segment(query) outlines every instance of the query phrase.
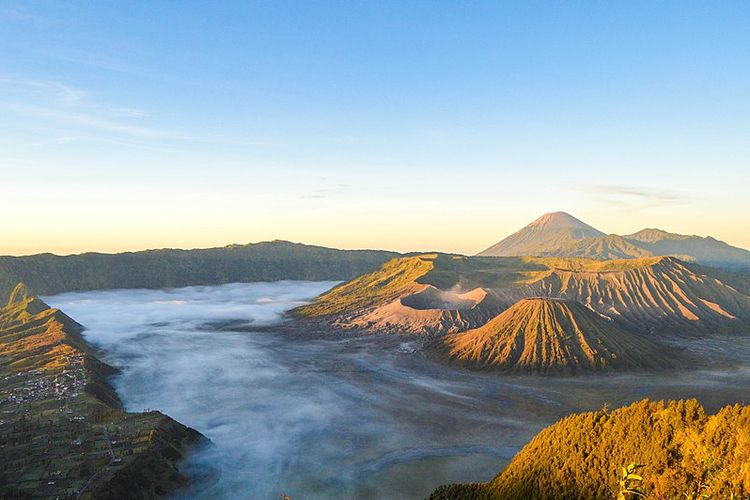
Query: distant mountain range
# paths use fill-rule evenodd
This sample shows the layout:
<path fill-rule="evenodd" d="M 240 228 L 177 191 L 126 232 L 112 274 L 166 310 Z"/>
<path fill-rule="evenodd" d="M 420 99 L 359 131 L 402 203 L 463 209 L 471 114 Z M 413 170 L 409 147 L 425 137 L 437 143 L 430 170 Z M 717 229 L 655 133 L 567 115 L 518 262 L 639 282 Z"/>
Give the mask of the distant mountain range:
<path fill-rule="evenodd" d="M 736 247 L 710 237 L 689 236 L 671 233 L 658 229 L 644 229 L 633 234 L 621 236 L 612 234 L 608 235 L 564 212 L 554 212 L 545 214 L 525 227 L 478 254 L 480 256 L 532 256 L 545 257 L 550 256 L 583 257 L 598 259 L 613 259 L 638 258 L 652 256 L 673 256 L 684 260 L 727 269 L 750 268 L 750 251 Z"/>
<path fill-rule="evenodd" d="M 42 254 L 20 257 L 0 256 L 0 300 L 6 298 L 17 282 L 25 282 L 36 294 L 47 295 L 70 291 L 123 288 L 159 288 L 198 285 L 213 285 L 234 282 L 247 282 L 289 280 L 346 280 L 373 270 L 399 253 L 371 250 L 342 250 L 282 241 L 272 241 L 243 245 L 232 245 L 218 248 L 183 250 L 179 249 L 167 249 L 111 254 L 93 253 L 65 256 Z"/>

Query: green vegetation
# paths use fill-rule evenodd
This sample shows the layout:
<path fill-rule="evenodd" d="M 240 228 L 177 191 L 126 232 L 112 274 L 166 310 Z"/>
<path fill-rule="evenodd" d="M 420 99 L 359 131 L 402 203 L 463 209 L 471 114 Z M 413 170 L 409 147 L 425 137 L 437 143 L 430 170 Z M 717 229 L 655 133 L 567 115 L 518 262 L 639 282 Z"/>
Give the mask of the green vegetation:
<path fill-rule="evenodd" d="M 541 257 L 537 258 L 530 258 L 531 261 L 544 265 L 551 269 L 581 272 L 589 272 L 600 273 L 624 271 L 636 269 L 651 266 L 663 260 L 666 257 L 650 257 L 627 259 L 597 260 L 597 259 L 573 257 Z"/>
<path fill-rule="evenodd" d="M 60 311 L 49 307 L 38 298 L 30 296 L 22 284 L 13 289 L 8 305 L 0 310 L 0 498 L 90 498 L 106 496 L 113 498 L 151 497 L 164 494 L 186 484 L 187 479 L 178 472 L 176 464 L 187 448 L 202 439 L 200 435 L 156 411 L 137 414 L 122 411 L 118 398 L 105 379 L 115 371 L 97 359 L 80 335 L 80 326 Z"/>
<path fill-rule="evenodd" d="M 646 497 L 645 493 L 638 487 L 643 480 L 642 476 L 635 473 L 645 466 L 641 464 L 630 463 L 627 467 L 622 467 L 619 483 L 620 489 L 618 495 L 618 500 L 626 500 L 639 497 Z"/>
<path fill-rule="evenodd" d="M 361 276 L 338 286 L 322 295 L 312 304 L 295 309 L 295 313 L 303 316 L 314 317 L 345 313 L 387 303 L 407 293 L 414 293 L 420 288 L 416 281 L 433 269 L 437 255 L 432 254 L 392 259 L 376 271 Z"/>
<path fill-rule="evenodd" d="M 477 287 L 488 288 L 503 288 L 533 281 L 549 273 L 550 268 L 543 260 L 523 257 L 473 257 L 453 256 L 441 254 L 436 260 L 435 268 L 419 279 L 420 283 L 432 285 L 442 289 L 449 289 L 455 287 L 465 290 L 469 290 Z"/>
<path fill-rule="evenodd" d="M 17 282 L 24 282 L 37 293 L 47 295 L 70 291 L 122 288 L 156 288 L 219 284 L 233 282 L 292 280 L 347 280 L 376 268 L 398 254 L 392 252 L 361 250 L 340 250 L 279 241 L 244 245 L 235 245 L 219 248 L 186 250 L 168 249 L 116 254 L 91 253 L 67 256 L 44 254 L 21 257 L 0 257 L 0 300 L 6 299 Z"/>
<path fill-rule="evenodd" d="M 625 492 L 625 498 L 634 497 L 636 489 L 649 499 L 698 498 L 748 498 L 750 494 L 750 406 L 727 406 L 714 415 L 708 415 L 697 401 L 652 402 L 644 400 L 611 412 L 604 410 L 568 416 L 541 432 L 519 452 L 505 469 L 488 483 L 444 486 L 437 489 L 430 499 L 572 499 L 576 498 L 613 499 Z M 622 464 L 633 460 L 645 465 L 641 468 L 633 464 L 622 472 Z"/>

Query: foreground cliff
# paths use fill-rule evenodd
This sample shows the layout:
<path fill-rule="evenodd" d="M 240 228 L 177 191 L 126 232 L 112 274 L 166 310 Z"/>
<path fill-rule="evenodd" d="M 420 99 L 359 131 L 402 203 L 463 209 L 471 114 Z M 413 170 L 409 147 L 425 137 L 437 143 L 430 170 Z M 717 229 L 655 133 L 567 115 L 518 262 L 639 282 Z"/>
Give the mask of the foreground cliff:
<path fill-rule="evenodd" d="M 181 474 L 176 466 L 189 448 L 205 439 L 197 432 L 158 412 L 126 413 L 106 378 L 115 371 L 97 359 L 80 334 L 81 326 L 60 311 L 29 295 L 22 284 L 13 290 L 7 306 L 0 310 L 0 497 L 93 498 L 141 498 L 162 495 L 187 484 L 187 478 Z"/>
<path fill-rule="evenodd" d="M 644 465 L 637 468 L 642 481 L 633 481 L 630 486 L 641 490 L 646 498 L 662 499 L 681 498 L 709 498 L 722 499 L 750 497 L 750 406 L 728 406 L 709 416 L 696 400 L 656 403 L 645 400 L 611 412 L 605 410 L 569 416 L 541 432 L 517 454 L 508 466 L 488 483 L 443 485 L 430 496 L 431 500 L 484 499 L 616 499 L 621 489 L 619 482 L 622 468 L 632 463 Z M 637 498 L 626 493 L 625 498 Z"/>

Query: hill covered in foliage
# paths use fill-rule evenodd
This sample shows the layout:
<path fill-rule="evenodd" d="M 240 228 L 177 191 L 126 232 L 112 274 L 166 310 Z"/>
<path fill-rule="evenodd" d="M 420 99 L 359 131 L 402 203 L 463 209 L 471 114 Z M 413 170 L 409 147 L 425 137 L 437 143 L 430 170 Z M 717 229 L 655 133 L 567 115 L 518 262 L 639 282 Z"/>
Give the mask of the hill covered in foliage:
<path fill-rule="evenodd" d="M 371 271 L 398 254 L 392 252 L 364 250 L 342 250 L 278 241 L 244 245 L 234 245 L 218 248 L 185 250 L 168 249 L 112 254 L 90 253 L 66 256 L 43 254 L 19 257 L 0 256 L 0 299 L 6 299 L 16 282 L 24 282 L 37 293 L 47 295 L 70 291 L 122 288 L 156 288 L 222 284 L 232 282 L 276 281 L 281 280 L 347 280 L 364 273 Z"/>
<path fill-rule="evenodd" d="M 707 415 L 704 409 L 696 400 L 674 401 L 667 403 L 644 400 L 611 412 L 607 410 L 571 415 L 542 431 L 518 453 L 507 467 L 488 483 L 442 485 L 431 495 L 430 500 L 541 499 L 615 499 L 620 491 L 621 468 L 631 463 L 640 464 L 638 487 L 649 499 L 701 498 L 722 499 L 750 497 L 750 406 L 733 405 L 725 407 L 713 415 Z M 624 498 L 637 498 L 627 494 Z"/>

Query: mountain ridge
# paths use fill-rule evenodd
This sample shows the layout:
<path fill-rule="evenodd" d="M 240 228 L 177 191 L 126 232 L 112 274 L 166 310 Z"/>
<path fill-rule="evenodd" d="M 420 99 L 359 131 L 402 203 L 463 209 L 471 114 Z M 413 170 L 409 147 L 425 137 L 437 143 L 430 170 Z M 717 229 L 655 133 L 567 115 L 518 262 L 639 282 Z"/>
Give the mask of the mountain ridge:
<path fill-rule="evenodd" d="M 92 252 L 74 255 L 62 256 L 47 253 L 28 256 L 0 256 L 0 301 L 5 301 L 16 283 L 23 282 L 36 292 L 43 295 L 51 295 L 63 292 L 121 288 L 165 288 L 198 285 L 215 285 L 233 282 L 292 280 L 347 280 L 372 270 L 401 253 L 373 250 L 342 250 L 277 240 L 276 241 L 202 249 L 165 249 L 109 254 Z"/>
<path fill-rule="evenodd" d="M 615 498 L 621 489 L 618 483 L 622 469 L 631 463 L 642 464 L 640 487 L 647 498 L 747 498 L 750 493 L 750 443 L 747 438 L 750 433 L 750 406 L 737 404 L 725 407 L 709 416 L 698 400 L 666 401 L 642 400 L 612 411 L 605 408 L 599 411 L 573 414 L 542 430 L 490 482 L 445 485 L 432 492 L 429 500 L 473 500 L 586 498 L 599 499 Z"/>

